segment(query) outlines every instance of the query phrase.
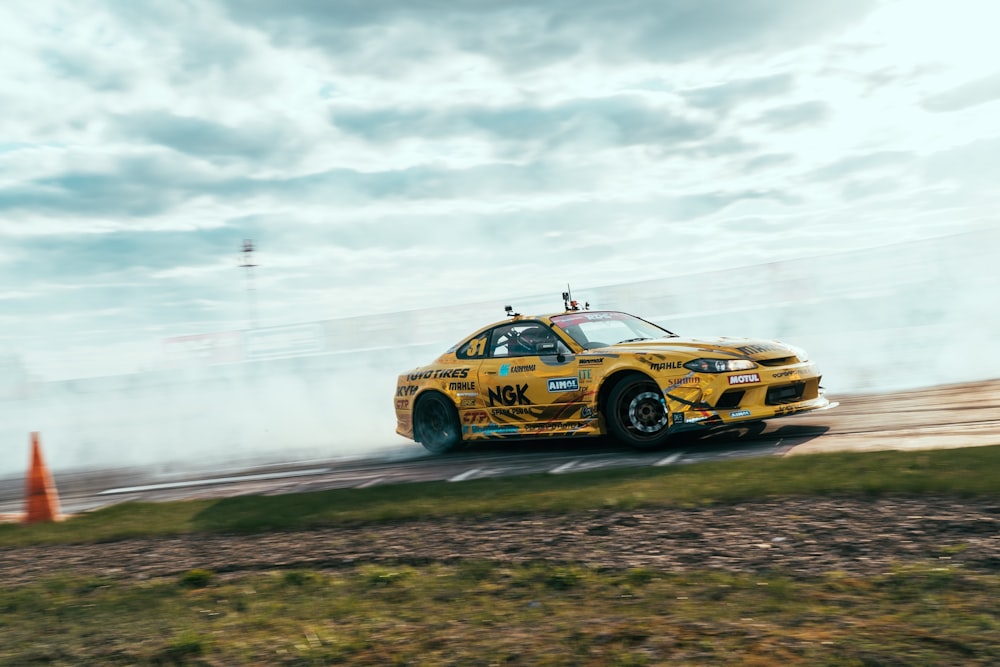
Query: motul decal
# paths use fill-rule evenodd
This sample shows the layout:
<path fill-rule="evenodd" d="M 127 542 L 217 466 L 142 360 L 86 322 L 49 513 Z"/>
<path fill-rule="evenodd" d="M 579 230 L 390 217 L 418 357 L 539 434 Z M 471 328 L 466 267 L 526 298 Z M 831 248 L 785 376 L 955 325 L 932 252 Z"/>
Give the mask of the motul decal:
<path fill-rule="evenodd" d="M 729 385 L 737 385 L 755 383 L 759 383 L 761 380 L 759 374 L 755 373 L 751 373 L 747 374 L 743 374 L 729 377 Z"/>

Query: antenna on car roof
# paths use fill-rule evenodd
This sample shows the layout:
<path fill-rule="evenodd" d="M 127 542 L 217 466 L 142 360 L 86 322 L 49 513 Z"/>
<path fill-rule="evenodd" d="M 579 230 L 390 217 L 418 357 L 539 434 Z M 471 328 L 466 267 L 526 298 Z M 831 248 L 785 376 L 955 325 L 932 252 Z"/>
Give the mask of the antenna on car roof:
<path fill-rule="evenodd" d="M 576 311 L 580 310 L 578 302 L 572 299 L 571 289 L 569 284 L 567 284 L 567 291 L 563 292 L 562 296 L 564 303 L 564 307 L 566 311 Z M 589 310 L 589 301 L 584 304 L 585 309 Z"/>

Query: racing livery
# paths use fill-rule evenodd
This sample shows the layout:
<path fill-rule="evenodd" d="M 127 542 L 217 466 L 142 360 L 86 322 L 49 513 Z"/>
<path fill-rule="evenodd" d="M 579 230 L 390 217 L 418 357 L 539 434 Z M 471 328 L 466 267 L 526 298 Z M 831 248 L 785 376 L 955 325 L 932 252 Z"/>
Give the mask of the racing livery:
<path fill-rule="evenodd" d="M 611 435 L 623 443 L 642 450 L 663 446 L 672 434 L 756 421 L 837 406 L 822 395 L 819 370 L 801 349 L 776 341 L 722 337 L 707 339 L 683 338 L 656 325 L 623 312 L 582 310 L 564 294 L 566 310 L 560 314 L 526 317 L 508 310 L 508 319 L 481 328 L 429 364 L 399 375 L 395 397 L 396 433 L 419 442 L 430 452 L 443 453 L 471 441 L 489 439 Z"/>

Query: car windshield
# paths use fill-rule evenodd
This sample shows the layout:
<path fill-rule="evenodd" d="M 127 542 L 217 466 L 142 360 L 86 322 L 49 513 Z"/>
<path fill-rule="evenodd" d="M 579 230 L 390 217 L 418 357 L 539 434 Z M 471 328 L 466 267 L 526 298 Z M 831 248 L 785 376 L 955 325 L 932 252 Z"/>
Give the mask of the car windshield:
<path fill-rule="evenodd" d="M 571 337 L 585 349 L 594 349 L 620 343 L 675 336 L 673 333 L 644 320 L 622 312 L 606 311 L 584 311 L 551 317 L 552 322 Z"/>

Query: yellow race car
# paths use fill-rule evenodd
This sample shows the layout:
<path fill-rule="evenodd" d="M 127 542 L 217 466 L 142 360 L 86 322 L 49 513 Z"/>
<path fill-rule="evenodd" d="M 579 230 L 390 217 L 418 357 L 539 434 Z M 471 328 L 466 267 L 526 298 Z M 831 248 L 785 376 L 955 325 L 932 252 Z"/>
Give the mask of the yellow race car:
<path fill-rule="evenodd" d="M 489 439 L 611 435 L 624 444 L 643 450 L 664 446 L 671 434 L 756 421 L 837 406 L 822 395 L 820 372 L 802 350 L 778 341 L 722 337 L 707 339 L 684 338 L 640 318 L 622 312 L 582 309 L 564 293 L 564 313 L 526 318 L 507 307 L 508 318 L 482 328 L 444 353 L 433 363 L 399 375 L 395 394 L 396 433 L 421 443 L 429 452 L 442 453 L 472 441 Z"/>

